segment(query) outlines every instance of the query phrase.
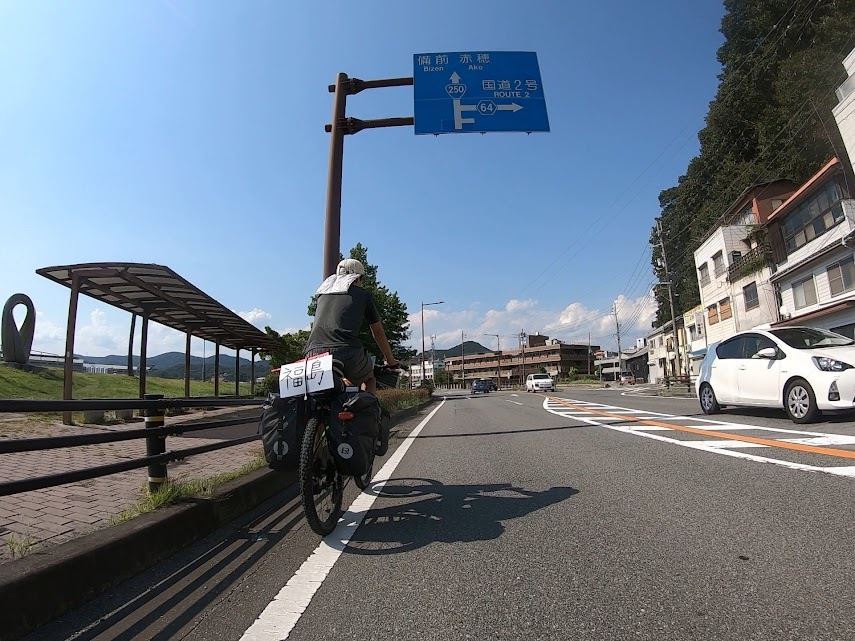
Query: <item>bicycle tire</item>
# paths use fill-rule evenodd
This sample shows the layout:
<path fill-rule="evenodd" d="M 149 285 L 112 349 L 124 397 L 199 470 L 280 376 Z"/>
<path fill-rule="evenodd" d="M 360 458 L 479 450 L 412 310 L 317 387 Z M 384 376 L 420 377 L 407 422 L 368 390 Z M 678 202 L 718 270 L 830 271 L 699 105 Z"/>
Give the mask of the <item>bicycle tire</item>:
<path fill-rule="evenodd" d="M 324 424 L 317 417 L 313 417 L 307 422 L 301 448 L 299 471 L 299 485 L 304 514 L 311 529 L 322 537 L 331 533 L 335 528 L 342 512 L 341 508 L 343 496 L 343 480 L 330 453 Z M 330 505 L 319 513 L 316 501 L 322 498 L 322 494 L 330 496 Z"/>
<path fill-rule="evenodd" d="M 372 450 L 370 463 L 367 472 L 363 475 L 353 477 L 356 485 L 360 490 L 365 490 L 370 485 L 373 475 L 373 466 L 376 459 L 376 452 Z"/>

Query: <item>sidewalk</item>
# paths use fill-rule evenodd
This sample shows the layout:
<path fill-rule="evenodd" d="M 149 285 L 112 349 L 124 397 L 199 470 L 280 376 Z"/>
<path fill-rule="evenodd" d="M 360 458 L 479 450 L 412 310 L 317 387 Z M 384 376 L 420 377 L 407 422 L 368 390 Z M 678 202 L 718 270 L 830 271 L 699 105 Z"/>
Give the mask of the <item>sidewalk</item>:
<path fill-rule="evenodd" d="M 108 476 L 0 498 L 0 564 L 10 561 L 14 555 L 30 554 L 84 535 L 110 525 L 112 519 L 137 504 L 144 496 L 147 485 L 146 467 Z M 124 442 L 3 455 L 0 459 L 0 482 L 11 481 L 102 465 L 146 456 L 144 438 Z M 168 475 L 171 480 L 205 479 L 237 470 L 256 459 L 262 453 L 260 440 L 194 456 L 168 464 Z M 28 438 L 138 429 L 145 425 L 141 419 L 110 425 L 83 425 L 67 426 L 60 423 L 32 423 L 25 418 L 6 415 L 0 426 L 0 438 Z M 250 407 L 246 409 L 227 408 L 166 417 L 167 425 L 179 422 L 192 422 L 247 416 L 248 424 L 239 428 L 245 434 L 254 434 L 261 407 Z M 175 451 L 228 439 L 184 436 L 167 438 L 167 449 Z"/>

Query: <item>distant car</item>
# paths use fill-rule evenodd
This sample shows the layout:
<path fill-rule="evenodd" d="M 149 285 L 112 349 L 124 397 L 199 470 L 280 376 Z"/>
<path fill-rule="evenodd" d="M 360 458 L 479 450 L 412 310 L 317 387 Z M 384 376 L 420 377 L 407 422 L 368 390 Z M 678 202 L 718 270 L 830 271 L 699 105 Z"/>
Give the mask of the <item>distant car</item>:
<path fill-rule="evenodd" d="M 707 414 L 714 414 L 727 405 L 783 408 L 795 423 L 808 423 L 818 419 L 822 411 L 855 409 L 855 341 L 830 331 L 807 327 L 784 327 L 775 329 L 742 331 L 725 340 L 710 346 L 702 363 L 696 383 L 696 390 L 702 410 Z"/>
<path fill-rule="evenodd" d="M 476 379 L 472 384 L 471 388 L 471 392 L 474 394 L 479 392 L 484 393 L 489 393 L 490 389 L 487 383 L 482 379 Z"/>
<path fill-rule="evenodd" d="M 488 389 L 488 391 L 495 391 L 497 388 L 495 381 L 492 379 L 487 378 L 483 378 L 478 380 L 482 381 L 487 385 Z"/>
<path fill-rule="evenodd" d="M 545 373 L 529 374 L 526 381 L 526 392 L 551 391 L 555 392 L 555 387 L 554 382 L 550 375 Z"/>
<path fill-rule="evenodd" d="M 635 379 L 634 375 L 630 372 L 621 372 L 620 377 L 620 384 L 622 385 L 626 384 L 631 385 L 635 385 Z"/>

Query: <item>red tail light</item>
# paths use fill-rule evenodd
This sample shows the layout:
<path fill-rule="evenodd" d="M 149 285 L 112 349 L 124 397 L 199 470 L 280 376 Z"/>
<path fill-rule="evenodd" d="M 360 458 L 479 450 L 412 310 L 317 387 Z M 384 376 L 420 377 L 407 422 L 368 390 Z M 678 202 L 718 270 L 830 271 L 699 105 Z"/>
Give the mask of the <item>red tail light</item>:
<path fill-rule="evenodd" d="M 337 416 L 341 420 L 348 420 L 352 419 L 354 416 L 353 412 L 347 411 L 340 411 Z"/>

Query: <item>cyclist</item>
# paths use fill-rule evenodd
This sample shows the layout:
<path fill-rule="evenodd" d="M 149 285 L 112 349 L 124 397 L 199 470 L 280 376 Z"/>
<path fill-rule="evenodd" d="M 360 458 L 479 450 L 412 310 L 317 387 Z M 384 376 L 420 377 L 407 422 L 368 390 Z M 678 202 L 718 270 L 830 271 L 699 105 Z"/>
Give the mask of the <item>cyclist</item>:
<path fill-rule="evenodd" d="M 363 265 L 359 260 L 348 258 L 339 262 L 335 274 L 327 278 L 315 292 L 318 297 L 314 323 L 304 351 L 305 357 L 325 352 L 331 353 L 334 359 L 341 361 L 344 376 L 351 385 L 360 386 L 372 394 L 376 394 L 376 381 L 371 357 L 361 343 L 358 335 L 363 319 L 367 321 L 373 337 L 384 357 L 387 366 L 398 367 L 399 363 L 393 355 L 375 304 L 370 293 L 362 287 Z"/>

